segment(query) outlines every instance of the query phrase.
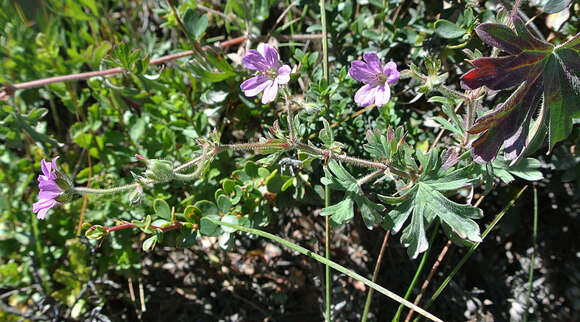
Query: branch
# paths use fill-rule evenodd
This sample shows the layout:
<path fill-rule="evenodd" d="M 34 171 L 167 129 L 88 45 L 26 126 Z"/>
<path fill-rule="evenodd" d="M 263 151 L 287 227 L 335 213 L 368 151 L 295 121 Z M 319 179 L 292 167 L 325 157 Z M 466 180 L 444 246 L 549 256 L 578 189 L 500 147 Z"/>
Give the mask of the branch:
<path fill-rule="evenodd" d="M 153 225 L 149 226 L 151 228 L 156 230 L 157 229 L 162 230 L 160 231 L 165 232 L 181 228 L 183 226 L 184 222 L 176 221 L 171 224 L 172 225 L 166 226 L 157 226 Z M 111 227 L 103 227 L 105 230 L 107 234 L 113 231 L 116 231 L 130 228 L 134 228 L 138 227 L 136 224 L 132 223 L 124 223 L 119 225 Z"/>
<path fill-rule="evenodd" d="M 54 83 L 76 81 L 96 77 L 100 77 L 118 74 L 127 71 L 120 67 L 118 67 L 100 71 L 95 71 L 58 76 L 41 79 L 17 84 L 4 84 L 5 88 L 4 91 L 0 91 L 0 100 L 6 100 L 9 96 L 13 96 L 16 90 L 35 88 Z M 150 66 L 158 65 L 195 54 L 193 50 L 192 50 L 182 52 L 161 57 L 150 61 Z M 247 40 L 247 36 L 243 36 L 219 43 L 219 47 L 223 49 L 238 44 L 245 42 Z M 210 46 L 205 46 L 201 49 L 205 51 L 213 47 Z"/>

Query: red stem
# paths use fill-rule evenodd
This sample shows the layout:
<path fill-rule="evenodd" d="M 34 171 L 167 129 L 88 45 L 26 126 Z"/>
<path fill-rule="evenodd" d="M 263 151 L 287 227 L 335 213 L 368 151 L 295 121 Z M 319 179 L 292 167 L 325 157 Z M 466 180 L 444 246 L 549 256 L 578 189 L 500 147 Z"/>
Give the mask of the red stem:
<path fill-rule="evenodd" d="M 137 225 L 133 223 L 125 223 L 123 224 L 111 227 L 103 227 L 106 231 L 108 233 L 115 231 L 131 228 L 133 228 L 137 227 Z M 153 229 L 159 229 L 164 232 L 166 232 L 172 230 L 181 228 L 183 224 L 183 222 L 176 221 L 169 226 L 162 227 L 158 226 L 151 225 L 150 227 Z"/>
<path fill-rule="evenodd" d="M 0 92 L 0 99 L 5 99 L 13 94 L 15 90 L 34 88 L 54 83 L 80 80 L 95 77 L 112 75 L 122 73 L 124 68 L 118 67 L 100 71 L 96 71 L 58 76 L 41 79 L 12 85 L 8 84 L 5 85 L 5 92 Z M 182 52 L 161 57 L 150 61 L 150 66 L 162 64 L 166 62 L 193 55 L 192 50 Z M 226 48 L 230 46 L 242 43 L 247 40 L 247 36 L 241 36 L 221 43 L 218 45 L 222 48 Z M 211 46 L 204 46 L 202 50 L 207 50 L 211 48 Z"/>

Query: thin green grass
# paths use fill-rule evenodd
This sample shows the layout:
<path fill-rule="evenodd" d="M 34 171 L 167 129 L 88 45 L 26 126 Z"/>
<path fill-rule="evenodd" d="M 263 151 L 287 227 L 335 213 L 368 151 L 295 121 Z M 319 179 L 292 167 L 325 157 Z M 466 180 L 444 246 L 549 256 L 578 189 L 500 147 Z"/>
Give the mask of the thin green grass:
<path fill-rule="evenodd" d="M 477 248 L 483 241 L 489 233 L 519 198 L 528 186 L 524 186 L 516 195 L 506 206 L 494 219 L 491 223 L 482 234 L 482 242 L 475 243 L 467 252 L 463 257 L 457 264 L 451 272 L 445 279 L 441 285 L 431 297 L 425 306 L 426 309 L 430 307 L 432 303 L 433 303 L 446 287 L 452 279 L 470 257 Z M 418 317 L 413 321 L 418 321 L 419 317 Z"/>
<path fill-rule="evenodd" d="M 535 261 L 535 257 L 537 242 L 537 236 L 538 214 L 538 205 L 537 190 L 535 186 L 533 189 L 534 197 L 533 230 L 532 241 L 533 251 L 531 257 L 529 277 L 529 284 L 526 301 L 526 305 L 523 320 L 525 322 L 527 322 L 528 318 L 528 314 L 531 294 L 533 286 L 534 265 Z"/>
<path fill-rule="evenodd" d="M 203 217 L 202 220 L 208 220 L 214 224 L 229 227 L 241 231 L 260 236 L 266 238 L 290 248 L 294 250 L 334 269 L 356 280 L 357 280 L 381 293 L 399 303 L 400 303 L 426 317 L 433 321 L 443 321 L 432 314 L 408 301 L 398 295 L 352 271 L 309 250 L 275 235 L 259 230 L 247 227 L 245 227 L 209 218 L 210 217 Z"/>

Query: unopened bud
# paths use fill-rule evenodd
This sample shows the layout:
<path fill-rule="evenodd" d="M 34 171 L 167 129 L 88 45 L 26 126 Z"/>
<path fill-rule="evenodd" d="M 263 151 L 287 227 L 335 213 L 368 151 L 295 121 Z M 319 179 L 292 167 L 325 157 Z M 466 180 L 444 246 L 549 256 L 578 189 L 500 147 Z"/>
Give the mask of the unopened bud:
<path fill-rule="evenodd" d="M 53 199 L 61 203 L 65 203 L 73 201 L 80 198 L 80 194 L 76 192 L 73 185 L 71 180 L 65 175 L 59 172 L 57 178 L 53 180 L 57 186 L 62 190 L 62 193 L 58 196 Z"/>
<path fill-rule="evenodd" d="M 102 226 L 98 225 L 95 225 L 91 227 L 85 232 L 85 235 L 88 239 L 97 240 L 101 239 L 107 235 L 107 233 L 106 229 Z"/>
<path fill-rule="evenodd" d="M 149 161 L 146 157 L 139 154 L 135 154 L 135 158 L 140 161 L 145 162 L 143 163 L 148 164 L 149 162 Z"/>
<path fill-rule="evenodd" d="M 140 185 L 138 185 L 128 196 L 128 200 L 131 205 L 134 205 L 140 203 L 143 199 L 143 187 Z"/>
<path fill-rule="evenodd" d="M 154 159 L 150 159 L 149 162 L 149 169 L 145 173 L 146 176 L 151 179 L 159 182 L 163 182 L 167 181 L 172 180 L 174 176 L 173 167 L 172 162 L 165 160 Z"/>

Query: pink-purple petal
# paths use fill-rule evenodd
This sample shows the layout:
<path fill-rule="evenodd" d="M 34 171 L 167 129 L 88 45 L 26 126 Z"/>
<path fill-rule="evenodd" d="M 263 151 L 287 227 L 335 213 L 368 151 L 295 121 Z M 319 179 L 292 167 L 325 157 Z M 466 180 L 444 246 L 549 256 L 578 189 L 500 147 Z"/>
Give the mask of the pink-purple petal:
<path fill-rule="evenodd" d="M 56 162 L 59 158 L 61 156 L 57 156 L 52 160 L 51 165 L 52 163 L 52 168 L 54 171 L 58 171 L 58 168 Z"/>
<path fill-rule="evenodd" d="M 42 159 L 41 162 L 41 169 L 44 175 L 45 176 L 49 176 L 51 172 L 51 164 L 46 162 L 45 159 Z"/>
<path fill-rule="evenodd" d="M 51 208 L 49 208 L 38 209 L 40 210 L 36 211 L 37 213 L 37 218 L 41 220 L 44 220 L 48 211 Z"/>
<path fill-rule="evenodd" d="M 265 81 L 259 84 L 255 87 L 244 91 L 245 95 L 249 97 L 252 97 L 257 95 L 261 92 L 266 88 L 270 86 L 273 82 L 272 80 L 265 78 Z"/>
<path fill-rule="evenodd" d="M 255 50 L 249 50 L 247 55 L 243 57 L 242 62 L 246 68 L 252 69 L 253 70 L 257 70 L 262 72 L 266 71 L 269 67 L 267 62 L 265 58 L 264 58 L 262 54 Z"/>
<path fill-rule="evenodd" d="M 282 65 L 278 70 L 278 75 L 276 79 L 276 82 L 280 85 L 286 84 L 289 82 L 290 78 L 291 69 L 289 65 Z"/>
<path fill-rule="evenodd" d="M 44 160 L 41 160 L 41 170 L 44 173 L 38 176 L 39 186 L 38 202 L 33 204 L 33 209 L 39 219 L 44 219 L 49 209 L 60 203 L 54 200 L 65 192 L 58 186 L 55 180 L 59 178 L 57 173 L 58 169 L 56 162 L 59 157 L 57 155 L 50 164 Z"/>
<path fill-rule="evenodd" d="M 250 97 L 255 96 L 262 92 L 262 103 L 265 104 L 274 101 L 277 96 L 279 86 L 286 84 L 290 81 L 290 77 L 291 69 L 289 65 L 284 65 L 280 66 L 278 53 L 276 49 L 266 44 L 262 43 L 258 45 L 257 50 L 249 50 L 247 55 L 242 60 L 245 66 L 258 71 L 257 75 L 243 82 L 240 87 L 244 92 L 246 96 Z"/>
<path fill-rule="evenodd" d="M 387 104 L 391 97 L 389 84 L 394 83 L 400 79 L 400 74 L 397 70 L 397 66 L 394 62 L 390 62 L 383 66 L 378 56 L 375 52 L 369 52 L 362 55 L 365 62 L 356 60 L 351 62 L 351 66 L 349 70 L 349 75 L 357 80 L 366 83 L 355 94 L 354 101 L 361 106 L 366 106 L 372 104 L 379 106 Z"/>
<path fill-rule="evenodd" d="M 33 204 L 33 212 L 38 214 L 37 215 L 37 219 L 45 219 L 47 213 L 49 209 L 50 209 L 60 203 L 53 199 L 40 199 L 39 201 Z"/>
<path fill-rule="evenodd" d="M 387 104 L 390 99 L 390 89 L 389 87 L 386 83 L 385 85 L 381 85 L 377 86 L 377 90 L 375 94 L 375 105 L 377 106 L 381 106 Z"/>
<path fill-rule="evenodd" d="M 363 58 L 367 63 L 368 65 L 374 72 L 376 74 L 382 73 L 382 69 L 381 62 L 378 56 L 375 52 L 370 52 L 363 54 Z"/>
<path fill-rule="evenodd" d="M 274 101 L 277 95 L 278 89 L 278 85 L 275 79 L 269 86 L 264 89 L 262 97 L 262 104 L 266 104 L 271 102 Z"/>
<path fill-rule="evenodd" d="M 400 77 L 400 74 L 395 63 L 394 62 L 390 62 L 385 65 L 385 67 L 383 73 L 388 76 L 387 77 L 387 82 L 388 84 L 392 84 L 398 81 Z"/>
<path fill-rule="evenodd" d="M 367 106 L 375 102 L 375 95 L 378 87 L 370 84 L 366 84 L 358 90 L 355 94 L 355 103 L 356 103 L 360 106 Z"/>
<path fill-rule="evenodd" d="M 55 181 L 51 180 L 47 180 L 45 181 L 41 181 L 38 186 L 40 190 L 54 191 L 57 192 L 63 192 L 63 190 L 57 185 Z"/>
<path fill-rule="evenodd" d="M 279 58 L 278 57 L 278 52 L 272 47 L 266 44 L 259 44 L 258 47 L 258 51 L 260 51 L 265 58 L 265 59 L 267 63 L 270 68 L 274 68 L 278 67 Z"/>
<path fill-rule="evenodd" d="M 54 199 L 61 195 L 62 193 L 63 192 L 58 192 L 45 190 L 39 192 L 38 197 L 40 199 Z"/>
<path fill-rule="evenodd" d="M 240 88 L 245 91 L 247 90 L 251 90 L 257 87 L 268 80 L 268 78 L 263 75 L 260 74 L 248 79 L 241 84 Z"/>
<path fill-rule="evenodd" d="M 354 79 L 363 82 L 368 83 L 373 81 L 376 77 L 376 73 L 365 63 L 359 60 L 351 62 L 351 67 L 349 70 L 349 75 Z"/>

